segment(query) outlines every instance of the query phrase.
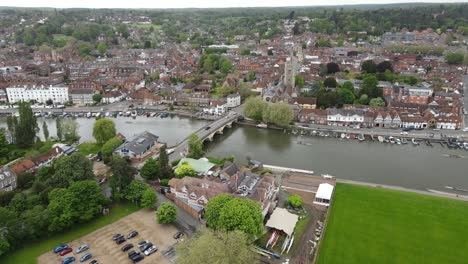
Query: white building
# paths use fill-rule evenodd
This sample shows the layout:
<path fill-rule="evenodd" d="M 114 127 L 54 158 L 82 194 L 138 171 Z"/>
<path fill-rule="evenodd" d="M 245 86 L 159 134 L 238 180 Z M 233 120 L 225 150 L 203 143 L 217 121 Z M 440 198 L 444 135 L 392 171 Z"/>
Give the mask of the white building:
<path fill-rule="evenodd" d="M 203 108 L 203 112 L 206 114 L 217 115 L 222 115 L 228 111 L 227 103 L 211 103 L 210 106 Z"/>
<path fill-rule="evenodd" d="M 241 105 L 241 96 L 238 94 L 231 94 L 227 96 L 227 107 L 230 108 L 234 108 Z"/>
<path fill-rule="evenodd" d="M 9 103 L 15 103 L 21 101 L 29 101 L 34 100 L 40 103 L 46 103 L 46 101 L 51 100 L 55 103 L 64 103 L 69 101 L 69 95 L 67 86 L 21 86 L 7 87 L 6 90 Z"/>
<path fill-rule="evenodd" d="M 334 188 L 334 186 L 330 184 L 326 183 L 323 183 L 319 185 L 315 198 L 313 203 L 326 206 L 329 206 L 331 201 Z"/>
<path fill-rule="evenodd" d="M 327 117 L 328 125 L 348 126 L 351 125 L 359 125 L 363 123 L 364 121 L 364 111 L 362 110 L 334 109 L 327 109 Z"/>

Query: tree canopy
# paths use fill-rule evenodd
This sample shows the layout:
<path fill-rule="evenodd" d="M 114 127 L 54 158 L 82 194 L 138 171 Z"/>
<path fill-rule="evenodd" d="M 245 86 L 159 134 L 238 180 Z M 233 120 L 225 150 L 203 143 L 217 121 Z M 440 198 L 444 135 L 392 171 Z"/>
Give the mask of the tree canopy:
<path fill-rule="evenodd" d="M 262 121 L 263 119 L 263 113 L 266 108 L 267 108 L 268 104 L 260 98 L 258 97 L 249 97 L 245 102 L 244 114 L 249 118 L 253 119 L 257 121 Z"/>
<path fill-rule="evenodd" d="M 155 180 L 161 177 L 161 170 L 158 163 L 152 158 L 150 158 L 152 157 L 148 158 L 143 166 L 140 171 L 141 176 L 145 179 L 148 180 Z"/>
<path fill-rule="evenodd" d="M 104 118 L 102 118 L 95 121 L 93 128 L 93 135 L 96 140 L 98 144 L 103 144 L 112 138 L 115 137 L 116 133 L 115 123 L 112 120 Z"/>
<path fill-rule="evenodd" d="M 174 222 L 176 219 L 177 213 L 177 209 L 175 205 L 169 202 L 163 202 L 158 208 L 156 212 L 156 215 L 158 223 L 163 224 L 168 224 Z"/>
<path fill-rule="evenodd" d="M 292 206 L 298 208 L 296 207 L 301 207 L 303 203 L 302 197 L 300 195 L 296 194 L 294 195 L 292 195 L 288 196 L 287 200 Z"/>
<path fill-rule="evenodd" d="M 197 134 L 194 133 L 190 135 L 188 145 L 188 153 L 187 157 L 191 158 L 198 159 L 202 157 L 204 153 L 203 148 L 203 144 L 199 139 Z"/>
<path fill-rule="evenodd" d="M 30 104 L 25 102 L 19 102 L 18 104 L 19 118 L 17 123 L 14 129 L 15 135 L 15 141 L 18 146 L 24 148 L 31 147 L 34 143 L 36 137 L 36 133 L 37 123 L 36 118 L 33 113 Z"/>
<path fill-rule="evenodd" d="M 294 116 L 294 114 L 292 110 L 287 104 L 283 103 L 273 103 L 275 104 L 271 104 L 264 110 L 263 115 L 263 120 L 268 123 L 272 123 L 279 126 L 284 127 L 288 125 L 293 120 Z"/>
<path fill-rule="evenodd" d="M 181 264 L 203 264 L 208 263 L 231 264 L 258 263 L 255 253 L 251 250 L 253 246 L 252 243 L 244 233 L 240 231 L 225 232 L 219 231 L 214 231 L 207 229 L 198 232 L 194 236 L 180 244 L 176 249 L 178 256 L 177 262 Z"/>
<path fill-rule="evenodd" d="M 252 200 L 237 198 L 230 198 L 226 195 L 219 195 L 209 201 L 205 210 L 206 213 L 207 225 L 214 230 L 221 230 L 228 231 L 239 230 L 244 232 L 249 238 L 253 239 L 261 235 L 263 231 L 263 218 L 260 206 Z M 211 202 L 215 205 L 210 205 Z M 217 209 L 217 212 L 212 211 Z"/>
<path fill-rule="evenodd" d="M 76 181 L 90 180 L 95 179 L 94 175 L 91 161 L 82 154 L 77 152 L 69 156 L 62 156 L 55 160 L 52 165 L 54 172 L 50 177 L 50 181 L 54 187 L 59 187 L 66 188 L 72 183 Z"/>
<path fill-rule="evenodd" d="M 193 166 L 186 162 L 184 162 L 177 167 L 175 171 L 175 176 L 178 178 L 182 178 L 186 176 L 190 177 L 194 177 L 197 176 L 197 173 L 193 167 Z"/>

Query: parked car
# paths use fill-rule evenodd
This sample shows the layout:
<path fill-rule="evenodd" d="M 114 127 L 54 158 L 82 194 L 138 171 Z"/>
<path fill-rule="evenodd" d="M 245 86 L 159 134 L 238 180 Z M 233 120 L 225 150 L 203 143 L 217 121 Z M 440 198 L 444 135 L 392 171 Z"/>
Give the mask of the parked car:
<path fill-rule="evenodd" d="M 126 241 L 125 237 L 121 236 L 123 237 L 118 238 L 115 242 L 117 243 L 115 244 L 121 244 Z"/>
<path fill-rule="evenodd" d="M 401 135 L 408 135 L 408 132 L 404 131 L 400 132 Z"/>
<path fill-rule="evenodd" d="M 97 260 L 93 260 L 88 264 L 99 264 Z"/>
<path fill-rule="evenodd" d="M 147 250 L 148 249 L 154 245 L 152 243 L 148 243 L 143 245 L 140 247 L 141 252 L 142 251 L 143 252 Z"/>
<path fill-rule="evenodd" d="M 121 237 L 123 237 L 123 235 L 121 234 L 116 234 L 111 238 L 115 241 L 117 240 Z"/>
<path fill-rule="evenodd" d="M 147 257 L 148 256 L 157 251 L 157 247 L 153 245 L 153 246 L 144 251 L 144 253 Z"/>
<path fill-rule="evenodd" d="M 88 260 L 92 258 L 92 254 L 91 253 L 87 253 L 80 258 L 80 262 L 83 262 Z"/>
<path fill-rule="evenodd" d="M 183 233 L 179 231 L 180 232 L 175 233 L 173 237 L 174 239 L 178 239 L 184 236 L 184 233 Z"/>
<path fill-rule="evenodd" d="M 127 235 L 127 239 L 130 239 L 138 235 L 138 232 L 136 231 L 132 231 Z"/>
<path fill-rule="evenodd" d="M 461 131 L 465 132 L 468 132 L 468 127 L 466 127 Z"/>
<path fill-rule="evenodd" d="M 61 251 L 60 251 L 59 255 L 62 256 L 63 256 L 73 251 L 73 249 L 69 247 L 64 249 Z"/>
<path fill-rule="evenodd" d="M 138 254 L 140 253 L 135 250 L 133 250 L 128 253 L 128 257 L 130 258 L 134 255 Z"/>
<path fill-rule="evenodd" d="M 68 264 L 74 262 L 76 260 L 75 257 L 71 256 L 73 257 L 68 257 L 64 259 L 63 258 L 62 264 Z"/>
<path fill-rule="evenodd" d="M 137 245 L 140 249 L 141 247 L 142 246 L 146 244 L 151 242 L 148 241 L 148 240 L 145 240 L 138 242 Z"/>
<path fill-rule="evenodd" d="M 140 254 L 138 255 L 136 255 L 136 256 L 132 258 L 133 262 L 138 262 L 144 259 L 144 256 Z"/>
<path fill-rule="evenodd" d="M 89 249 L 89 246 L 85 244 L 85 245 L 80 246 L 76 251 L 77 255 L 78 254 Z"/>
<path fill-rule="evenodd" d="M 132 244 L 127 244 L 122 247 L 122 251 L 124 251 L 124 252 L 129 250 L 130 249 L 134 247 L 134 245 Z"/>
<path fill-rule="evenodd" d="M 54 253 L 58 253 L 69 247 L 68 245 L 64 244 L 62 245 L 57 246 L 54 250 Z"/>

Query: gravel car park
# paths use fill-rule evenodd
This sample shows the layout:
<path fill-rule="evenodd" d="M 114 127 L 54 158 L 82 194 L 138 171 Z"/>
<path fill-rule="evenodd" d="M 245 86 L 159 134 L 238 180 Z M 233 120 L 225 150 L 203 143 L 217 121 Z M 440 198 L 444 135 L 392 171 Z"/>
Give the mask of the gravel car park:
<path fill-rule="evenodd" d="M 131 231 L 138 230 L 138 236 L 127 241 L 128 245 L 131 242 L 135 247 L 129 250 L 137 250 L 143 258 L 137 263 L 150 264 L 154 263 L 163 264 L 167 264 L 171 263 L 163 254 L 158 251 L 165 250 L 174 244 L 174 240 L 173 235 L 179 231 L 176 227 L 169 225 L 163 225 L 157 224 L 154 218 L 154 211 L 146 210 L 140 210 L 112 224 L 106 226 L 76 240 L 70 242 L 62 241 L 73 249 L 77 249 L 83 245 L 88 245 L 89 249 L 81 253 L 76 254 L 75 250 L 63 257 L 53 252 L 54 248 L 51 248 L 50 251 L 40 256 L 37 261 L 38 264 L 62 263 L 63 258 L 73 256 L 77 259 L 74 263 L 79 263 L 80 258 L 87 253 L 92 253 L 92 258 L 84 263 L 88 263 L 91 259 L 96 260 L 100 263 L 131 263 L 126 252 L 121 251 L 123 244 L 119 245 L 112 239 L 115 234 L 122 234 L 125 238 Z M 139 250 L 137 243 L 144 239 L 157 246 L 158 250 L 147 256 Z"/>

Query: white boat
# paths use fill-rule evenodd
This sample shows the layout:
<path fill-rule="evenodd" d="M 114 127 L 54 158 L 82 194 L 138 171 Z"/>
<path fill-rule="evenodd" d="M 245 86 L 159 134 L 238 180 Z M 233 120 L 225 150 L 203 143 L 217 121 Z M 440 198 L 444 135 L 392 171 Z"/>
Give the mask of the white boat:
<path fill-rule="evenodd" d="M 41 115 L 41 113 L 36 113 L 34 114 L 36 117 L 40 117 Z"/>
<path fill-rule="evenodd" d="M 156 114 L 158 113 L 155 112 L 151 113 L 150 117 L 151 116 L 152 117 L 156 116 Z"/>
<path fill-rule="evenodd" d="M 91 115 L 93 117 L 97 116 L 95 115 L 97 114 L 93 112 Z"/>
<path fill-rule="evenodd" d="M 343 140 L 346 136 L 346 134 L 345 133 L 341 133 L 341 137 Z"/>
<path fill-rule="evenodd" d="M 268 127 L 267 124 L 261 123 L 259 124 L 257 124 L 256 127 L 259 128 L 267 128 Z"/>
<path fill-rule="evenodd" d="M 406 138 L 402 138 L 401 140 L 401 144 L 408 144 L 408 142 Z"/>
<path fill-rule="evenodd" d="M 328 174 L 322 174 L 321 176 L 325 179 L 332 179 L 336 177 Z"/>
<path fill-rule="evenodd" d="M 90 118 L 92 115 L 91 111 L 90 113 L 89 111 L 86 115 L 87 118 Z"/>
<path fill-rule="evenodd" d="M 395 138 L 390 136 L 389 138 L 389 142 L 392 143 L 396 143 Z"/>
<path fill-rule="evenodd" d="M 399 138 L 395 138 L 395 142 L 397 145 L 401 145 L 401 140 Z"/>
<path fill-rule="evenodd" d="M 135 112 L 134 110 L 131 114 L 132 117 L 135 118 L 136 118 L 137 114 L 136 110 Z"/>
<path fill-rule="evenodd" d="M 95 116 L 97 118 L 99 118 L 101 115 L 101 113 L 96 113 Z"/>
<path fill-rule="evenodd" d="M 110 112 L 106 112 L 105 115 L 105 117 L 110 117 L 111 113 L 110 115 Z"/>
<path fill-rule="evenodd" d="M 119 116 L 123 116 L 123 112 L 119 112 L 118 114 Z"/>
<path fill-rule="evenodd" d="M 418 141 L 414 138 L 413 137 L 411 141 L 413 145 L 418 145 L 421 143 L 417 142 Z"/>
<path fill-rule="evenodd" d="M 384 142 L 384 137 L 380 136 L 378 136 L 378 141 L 382 143 Z"/>

